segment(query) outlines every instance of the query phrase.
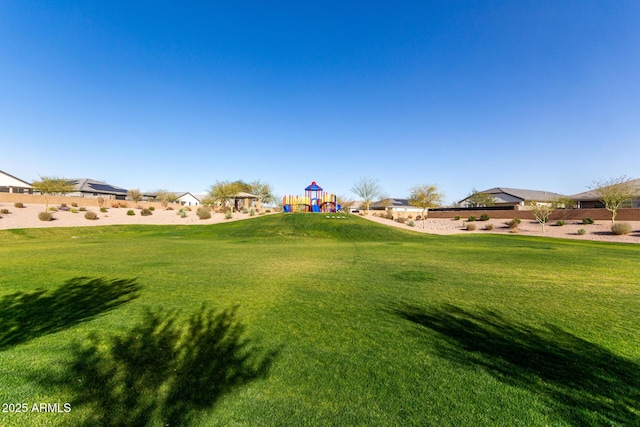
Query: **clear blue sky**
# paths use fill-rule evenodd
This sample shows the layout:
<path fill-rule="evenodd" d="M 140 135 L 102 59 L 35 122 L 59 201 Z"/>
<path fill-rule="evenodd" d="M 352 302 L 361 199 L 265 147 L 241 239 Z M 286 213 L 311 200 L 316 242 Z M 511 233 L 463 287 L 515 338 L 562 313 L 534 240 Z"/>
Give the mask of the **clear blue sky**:
<path fill-rule="evenodd" d="M 464 198 L 474 186 L 479 190 L 500 186 L 571 193 L 583 192 L 595 179 L 640 175 L 640 1 L 539 0 L 481 1 L 210 1 L 196 2 L 132 1 L 58 1 L 0 0 L 0 169 L 28 181 L 50 175 L 69 178 L 89 177 L 127 188 L 203 192 L 218 180 L 260 180 L 270 183 L 277 195 L 300 194 L 313 179 L 328 191 L 347 196 L 359 177 L 376 178 L 389 196 L 405 198 L 416 184 L 437 183 L 450 203 Z"/>

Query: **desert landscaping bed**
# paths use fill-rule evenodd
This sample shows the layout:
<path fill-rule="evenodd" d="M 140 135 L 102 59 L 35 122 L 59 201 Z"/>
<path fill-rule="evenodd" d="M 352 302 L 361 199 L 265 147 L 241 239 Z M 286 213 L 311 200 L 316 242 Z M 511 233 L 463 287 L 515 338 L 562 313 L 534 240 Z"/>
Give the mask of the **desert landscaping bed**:
<path fill-rule="evenodd" d="M 611 231 L 611 221 L 598 220 L 591 224 L 584 224 L 580 221 L 565 221 L 565 225 L 557 226 L 554 221 L 544 226 L 545 230 L 543 233 L 541 224 L 531 220 L 523 220 L 516 229 L 512 229 L 505 225 L 506 219 L 491 219 L 487 221 L 474 221 L 477 230 L 471 231 L 466 229 L 467 220 L 461 219 L 427 219 L 424 223 L 420 220 L 414 220 L 414 225 L 410 226 L 408 222 L 402 223 L 377 216 L 365 215 L 363 217 L 382 224 L 425 233 L 436 234 L 480 233 L 515 234 L 585 240 L 630 243 L 640 243 L 640 221 L 623 221 L 630 224 L 633 231 L 625 235 L 614 235 Z M 493 226 L 492 230 L 485 229 L 488 226 Z M 580 229 L 584 230 L 584 234 L 579 234 Z"/>

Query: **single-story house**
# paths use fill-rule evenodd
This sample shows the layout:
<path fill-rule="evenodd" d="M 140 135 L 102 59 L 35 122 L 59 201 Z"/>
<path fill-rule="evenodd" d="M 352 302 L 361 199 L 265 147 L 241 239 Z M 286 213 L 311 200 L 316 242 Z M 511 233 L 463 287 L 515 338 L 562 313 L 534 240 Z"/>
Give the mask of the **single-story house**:
<path fill-rule="evenodd" d="M 370 209 L 372 211 L 385 211 L 385 212 L 400 216 L 417 215 L 421 215 L 423 211 L 422 207 L 418 207 L 410 205 L 409 200 L 405 198 L 388 198 L 371 204 Z"/>
<path fill-rule="evenodd" d="M 502 187 L 496 187 L 487 190 L 481 191 L 475 194 L 482 193 L 493 197 L 494 206 L 498 207 L 517 206 L 523 207 L 529 202 L 549 202 L 558 197 L 563 196 L 554 192 L 535 190 L 518 189 Z M 463 207 L 475 207 L 473 201 L 471 200 L 472 196 L 468 196 L 468 197 L 458 202 Z"/>
<path fill-rule="evenodd" d="M 177 198 L 177 202 L 183 205 L 184 206 L 199 206 L 201 202 L 200 199 L 188 192 L 176 192 Z"/>
<path fill-rule="evenodd" d="M 597 208 L 605 208 L 604 203 L 600 199 L 596 191 L 592 189 L 588 191 L 576 194 L 569 196 L 569 198 L 575 201 L 578 208 L 584 209 Z M 637 198 L 632 199 L 630 203 L 624 207 L 636 208 L 640 208 L 640 197 L 635 197 Z M 640 179 L 635 179 L 628 182 L 638 187 L 640 192 Z"/>
<path fill-rule="evenodd" d="M 112 185 L 102 181 L 98 181 L 86 178 L 80 179 L 70 179 L 69 181 L 74 187 L 74 191 L 68 194 L 69 196 L 91 198 L 101 197 L 119 200 L 126 200 L 128 190 L 123 188 Z"/>
<path fill-rule="evenodd" d="M 0 170 L 0 192 L 9 193 L 33 194 L 33 188 L 31 184 L 7 173 Z"/>

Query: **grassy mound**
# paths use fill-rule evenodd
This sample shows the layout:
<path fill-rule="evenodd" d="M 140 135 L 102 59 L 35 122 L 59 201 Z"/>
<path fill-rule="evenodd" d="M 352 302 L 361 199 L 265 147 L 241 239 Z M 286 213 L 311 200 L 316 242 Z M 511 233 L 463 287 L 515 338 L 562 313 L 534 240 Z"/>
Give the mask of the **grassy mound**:
<path fill-rule="evenodd" d="M 0 231 L 0 256 L 3 262 L 0 286 L 0 391 L 6 402 L 48 402 L 71 403 L 71 413 L 3 413 L 2 423 L 13 426 L 133 423 L 141 425 L 449 425 L 547 425 L 635 425 L 640 411 L 639 284 L 640 246 L 475 233 L 452 236 L 434 236 L 395 229 L 356 217 L 327 219 L 325 215 L 282 214 L 213 225 L 173 226 L 120 226 Z"/>

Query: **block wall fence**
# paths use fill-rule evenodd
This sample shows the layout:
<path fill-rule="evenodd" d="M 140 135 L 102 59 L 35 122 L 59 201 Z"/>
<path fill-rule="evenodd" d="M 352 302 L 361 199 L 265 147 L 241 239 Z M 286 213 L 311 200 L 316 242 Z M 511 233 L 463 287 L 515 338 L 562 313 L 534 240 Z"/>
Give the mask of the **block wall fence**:
<path fill-rule="evenodd" d="M 70 207 L 72 203 L 76 203 L 80 207 L 99 207 L 98 198 L 88 197 L 56 196 L 48 196 L 47 199 L 49 206 L 58 206 L 64 203 Z M 31 204 L 45 204 L 45 196 L 41 195 L 13 193 L 0 193 L 0 203 L 12 203 L 20 202 L 26 205 Z M 162 206 L 160 202 L 151 202 L 145 201 L 137 202 L 121 200 L 117 200 L 112 198 L 105 198 L 104 207 L 111 207 L 111 203 L 125 203 L 130 208 L 137 208 L 135 207 L 147 208 L 152 206 L 158 209 Z M 183 205 L 174 203 L 167 205 L 177 209 Z"/>

